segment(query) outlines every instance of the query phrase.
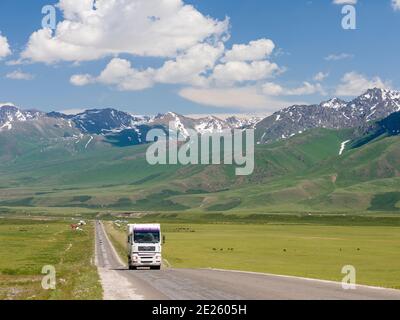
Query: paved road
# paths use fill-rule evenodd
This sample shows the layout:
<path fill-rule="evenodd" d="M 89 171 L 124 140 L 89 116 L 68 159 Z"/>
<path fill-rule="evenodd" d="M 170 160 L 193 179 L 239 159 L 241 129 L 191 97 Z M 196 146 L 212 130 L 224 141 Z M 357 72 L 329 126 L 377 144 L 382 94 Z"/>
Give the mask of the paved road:
<path fill-rule="evenodd" d="M 107 236 L 101 223 L 96 222 L 96 261 L 101 273 L 105 295 L 105 299 L 144 299 L 167 300 L 239 300 L 243 299 L 254 300 L 290 300 L 294 299 L 309 300 L 338 300 L 393 299 L 400 300 L 400 290 L 392 290 L 360 286 L 355 290 L 343 290 L 341 284 L 325 281 L 251 273 L 215 270 L 175 269 L 166 269 L 159 271 L 142 270 L 136 271 L 129 271 L 124 264 L 118 257 Z"/>

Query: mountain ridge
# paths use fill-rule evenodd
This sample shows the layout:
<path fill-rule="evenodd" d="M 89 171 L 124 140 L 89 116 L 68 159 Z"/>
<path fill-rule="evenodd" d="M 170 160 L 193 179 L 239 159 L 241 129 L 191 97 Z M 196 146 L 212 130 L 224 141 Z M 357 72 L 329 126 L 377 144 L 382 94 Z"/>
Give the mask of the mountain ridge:
<path fill-rule="evenodd" d="M 374 88 L 368 90 L 358 97 L 348 102 L 335 98 L 318 104 L 310 105 L 295 105 L 278 111 L 258 123 L 256 127 L 257 133 L 258 143 L 262 144 L 288 138 L 313 128 L 344 129 L 357 127 L 386 117 L 395 112 L 400 111 L 400 92 L 382 89 Z"/>
<path fill-rule="evenodd" d="M 189 134 L 188 130 L 193 130 L 200 134 L 220 132 L 224 130 L 255 128 L 256 132 L 257 144 L 264 144 L 288 138 L 314 128 L 342 129 L 362 127 L 386 117 L 395 112 L 400 111 L 400 92 L 382 89 L 374 88 L 368 90 L 363 94 L 348 102 L 338 98 L 333 98 L 319 104 L 305 105 L 294 105 L 280 110 L 265 118 L 242 118 L 234 116 L 223 119 L 212 115 L 196 119 L 173 112 L 151 116 L 146 115 L 140 116 L 112 108 L 96 109 L 89 109 L 76 114 L 70 115 L 55 111 L 46 113 L 34 110 L 23 110 L 9 103 L 0 105 L 0 132 L 13 129 L 13 124 L 18 122 L 35 121 L 45 118 L 50 118 L 66 122 L 79 130 L 84 135 L 115 135 L 128 133 L 134 136 L 131 140 L 137 143 L 145 143 L 144 135 L 149 129 L 162 127 L 167 129 L 170 124 L 186 138 Z"/>

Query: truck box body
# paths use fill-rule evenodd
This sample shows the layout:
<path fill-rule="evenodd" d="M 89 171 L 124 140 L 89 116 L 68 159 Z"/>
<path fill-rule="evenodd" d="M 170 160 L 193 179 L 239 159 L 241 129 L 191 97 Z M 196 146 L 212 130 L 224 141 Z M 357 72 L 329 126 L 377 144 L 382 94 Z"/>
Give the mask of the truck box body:
<path fill-rule="evenodd" d="M 162 245 L 161 228 L 159 224 L 130 224 L 128 227 L 128 260 L 130 269 L 136 269 L 139 267 L 148 267 L 156 269 L 160 269 L 162 264 Z"/>

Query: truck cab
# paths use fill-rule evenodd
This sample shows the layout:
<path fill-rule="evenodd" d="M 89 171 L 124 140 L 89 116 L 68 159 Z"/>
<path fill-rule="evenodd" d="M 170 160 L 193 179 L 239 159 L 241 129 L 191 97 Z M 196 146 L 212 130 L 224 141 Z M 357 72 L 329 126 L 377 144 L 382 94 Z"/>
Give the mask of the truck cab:
<path fill-rule="evenodd" d="M 162 247 L 161 228 L 159 224 L 130 224 L 128 227 L 128 264 L 130 270 L 135 270 L 142 267 L 148 267 L 151 269 L 161 269 L 162 261 Z"/>

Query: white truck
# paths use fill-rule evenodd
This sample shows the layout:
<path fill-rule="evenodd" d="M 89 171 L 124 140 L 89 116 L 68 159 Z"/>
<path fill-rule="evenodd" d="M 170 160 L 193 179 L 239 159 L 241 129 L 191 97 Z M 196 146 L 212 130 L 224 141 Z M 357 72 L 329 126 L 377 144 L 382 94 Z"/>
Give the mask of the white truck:
<path fill-rule="evenodd" d="M 152 269 L 160 270 L 162 263 L 162 247 L 161 228 L 159 224 L 128 224 L 128 264 L 130 270 L 135 270 L 140 267 L 149 267 Z"/>

